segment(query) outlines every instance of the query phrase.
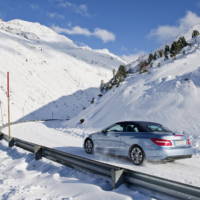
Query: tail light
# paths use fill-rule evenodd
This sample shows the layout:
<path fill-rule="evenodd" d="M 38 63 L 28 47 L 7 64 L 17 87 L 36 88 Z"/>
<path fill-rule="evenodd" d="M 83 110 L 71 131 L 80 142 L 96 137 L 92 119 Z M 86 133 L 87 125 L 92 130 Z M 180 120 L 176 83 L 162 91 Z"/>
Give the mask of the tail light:
<path fill-rule="evenodd" d="M 187 140 L 187 145 L 191 145 L 191 142 L 189 138 Z"/>
<path fill-rule="evenodd" d="M 156 138 L 151 138 L 152 142 L 159 146 L 172 146 L 172 142 L 169 140 L 162 139 Z"/>

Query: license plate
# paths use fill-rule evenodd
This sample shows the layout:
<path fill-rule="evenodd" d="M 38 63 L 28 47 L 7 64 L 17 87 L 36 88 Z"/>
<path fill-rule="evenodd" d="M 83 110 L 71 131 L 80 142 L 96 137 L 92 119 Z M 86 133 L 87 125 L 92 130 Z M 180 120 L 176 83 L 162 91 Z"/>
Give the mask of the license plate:
<path fill-rule="evenodd" d="M 183 146 L 187 144 L 186 141 L 187 140 L 178 140 L 176 141 L 175 142 L 175 146 Z"/>

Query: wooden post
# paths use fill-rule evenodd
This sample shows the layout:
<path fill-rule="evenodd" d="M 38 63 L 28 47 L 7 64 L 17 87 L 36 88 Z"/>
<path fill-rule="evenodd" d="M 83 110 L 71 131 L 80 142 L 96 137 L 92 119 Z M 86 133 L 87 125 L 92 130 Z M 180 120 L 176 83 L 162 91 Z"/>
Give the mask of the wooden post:
<path fill-rule="evenodd" d="M 11 134 L 10 121 L 10 79 L 9 72 L 7 72 L 7 93 L 8 107 L 8 130 L 9 140 L 11 138 Z"/>

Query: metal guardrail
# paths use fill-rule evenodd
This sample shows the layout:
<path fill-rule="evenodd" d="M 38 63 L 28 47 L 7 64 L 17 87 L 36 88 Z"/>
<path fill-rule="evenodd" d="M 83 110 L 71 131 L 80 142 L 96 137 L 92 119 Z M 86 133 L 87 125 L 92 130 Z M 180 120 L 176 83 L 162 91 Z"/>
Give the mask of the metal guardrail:
<path fill-rule="evenodd" d="M 79 156 L 42 146 L 32 143 L 16 138 L 10 138 L 6 135 L 0 132 L 0 140 L 5 139 L 8 143 L 10 147 L 15 146 L 20 147 L 30 152 L 34 153 L 36 160 L 40 159 L 44 157 L 48 159 L 81 171 L 97 174 L 102 176 L 110 180 L 113 189 L 124 183 L 134 185 L 132 186 L 137 186 L 148 189 L 180 199 L 185 200 L 200 200 L 200 188 L 185 184 L 174 181 L 169 180 L 158 177 L 127 169 L 108 164 L 93 160 L 85 158 Z"/>

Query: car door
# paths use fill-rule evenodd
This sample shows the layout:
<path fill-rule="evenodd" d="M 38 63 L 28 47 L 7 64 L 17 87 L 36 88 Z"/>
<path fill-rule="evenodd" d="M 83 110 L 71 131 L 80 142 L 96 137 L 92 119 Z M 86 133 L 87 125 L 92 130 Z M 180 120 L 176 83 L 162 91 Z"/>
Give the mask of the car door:
<path fill-rule="evenodd" d="M 123 155 L 128 155 L 129 148 L 130 148 L 132 144 L 137 144 L 138 142 L 139 137 L 140 133 L 139 134 L 139 129 L 136 124 L 130 123 L 126 123 L 128 124 L 124 124 L 124 131 L 125 132 L 121 133 L 120 138 L 120 145 L 121 143 L 120 149 L 120 153 Z"/>
<path fill-rule="evenodd" d="M 115 124 L 111 126 L 103 131 L 101 135 L 99 135 L 98 142 L 98 147 L 102 148 L 106 150 L 110 153 L 114 153 L 119 150 L 119 149 L 121 145 L 120 136 L 121 134 L 124 130 L 124 126 L 120 124 Z"/>

